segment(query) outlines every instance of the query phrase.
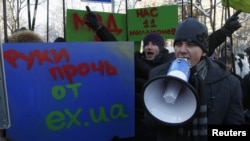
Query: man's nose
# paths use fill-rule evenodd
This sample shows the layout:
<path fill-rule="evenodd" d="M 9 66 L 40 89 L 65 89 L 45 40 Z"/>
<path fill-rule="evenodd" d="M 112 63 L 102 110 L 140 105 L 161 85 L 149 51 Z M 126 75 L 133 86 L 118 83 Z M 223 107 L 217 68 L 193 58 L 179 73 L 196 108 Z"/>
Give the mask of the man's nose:
<path fill-rule="evenodd" d="M 180 52 L 187 52 L 187 46 L 184 44 L 183 44 L 178 48 L 180 48 Z"/>

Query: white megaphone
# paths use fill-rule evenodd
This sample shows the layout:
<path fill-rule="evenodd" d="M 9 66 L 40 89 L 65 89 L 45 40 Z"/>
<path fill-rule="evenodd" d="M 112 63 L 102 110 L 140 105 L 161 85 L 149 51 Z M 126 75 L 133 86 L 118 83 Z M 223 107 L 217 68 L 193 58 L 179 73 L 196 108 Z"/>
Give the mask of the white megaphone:
<path fill-rule="evenodd" d="M 171 64 L 166 76 L 159 76 L 152 79 L 148 81 L 145 85 L 143 89 L 143 98 L 146 109 L 152 116 L 163 123 L 172 125 L 183 124 L 189 121 L 193 118 L 197 111 L 198 104 L 196 91 L 188 82 L 190 75 L 190 70 L 191 66 L 188 60 L 184 58 L 176 58 Z"/>

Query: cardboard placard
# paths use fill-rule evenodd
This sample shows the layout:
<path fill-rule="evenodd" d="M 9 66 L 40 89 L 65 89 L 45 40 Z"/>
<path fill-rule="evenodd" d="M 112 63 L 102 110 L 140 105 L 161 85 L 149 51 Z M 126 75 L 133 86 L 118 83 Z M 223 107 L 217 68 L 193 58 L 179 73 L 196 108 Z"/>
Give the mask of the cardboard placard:
<path fill-rule="evenodd" d="M 87 42 L 85 43 L 9 43 L 3 44 L 4 63 L 6 74 L 6 82 L 9 98 L 9 106 L 12 125 L 6 132 L 8 137 L 16 141 L 24 141 L 28 140 L 43 141 L 50 141 L 69 140 L 80 141 L 84 140 L 89 141 L 105 141 L 110 140 L 114 136 L 118 136 L 122 138 L 134 136 L 134 73 L 133 42 Z"/>

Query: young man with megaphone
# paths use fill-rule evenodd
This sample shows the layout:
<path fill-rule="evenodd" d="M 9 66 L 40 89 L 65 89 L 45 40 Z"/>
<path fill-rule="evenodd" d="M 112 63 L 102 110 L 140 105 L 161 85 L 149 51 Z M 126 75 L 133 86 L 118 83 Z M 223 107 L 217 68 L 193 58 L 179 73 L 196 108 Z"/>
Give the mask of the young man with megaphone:
<path fill-rule="evenodd" d="M 143 91 L 146 109 L 146 122 L 150 127 L 155 128 L 160 131 L 157 137 L 157 141 L 206 141 L 208 136 L 208 125 L 221 125 L 225 124 L 234 125 L 238 125 L 245 124 L 242 101 L 242 92 L 240 84 L 240 81 L 227 70 L 225 64 L 212 60 L 208 57 L 209 47 L 208 31 L 206 26 L 193 18 L 187 18 L 178 25 L 174 39 L 174 43 L 175 57 L 178 59 L 184 59 L 188 61 L 190 65 L 189 71 L 190 75 L 188 78 L 187 82 L 178 79 L 181 75 L 176 74 L 176 78 L 166 76 L 169 72 L 169 70 L 175 62 L 176 60 L 159 66 L 151 70 L 149 75 L 150 79 L 146 84 Z M 163 95 L 168 89 L 167 85 L 171 84 L 173 80 L 178 80 L 176 85 L 182 85 L 176 88 L 178 93 L 175 102 L 171 103 L 159 104 L 155 101 L 165 102 Z M 181 119 L 186 118 L 185 115 L 181 115 L 180 111 L 186 111 L 181 108 L 186 108 L 181 104 L 186 102 L 187 106 L 193 105 L 194 109 L 190 108 L 194 114 L 191 118 L 184 121 Z M 164 109 L 164 107 L 168 107 L 169 111 L 160 112 L 156 109 Z M 162 117 L 171 118 L 173 119 L 162 119 Z M 193 96 L 194 98 L 190 99 L 187 97 Z M 164 78 L 166 79 L 163 81 L 158 81 Z M 163 89 L 162 91 L 158 91 L 157 89 Z M 188 93 L 190 96 L 186 97 Z M 158 92 L 162 94 L 157 94 Z M 146 98 L 151 97 L 150 99 Z"/>

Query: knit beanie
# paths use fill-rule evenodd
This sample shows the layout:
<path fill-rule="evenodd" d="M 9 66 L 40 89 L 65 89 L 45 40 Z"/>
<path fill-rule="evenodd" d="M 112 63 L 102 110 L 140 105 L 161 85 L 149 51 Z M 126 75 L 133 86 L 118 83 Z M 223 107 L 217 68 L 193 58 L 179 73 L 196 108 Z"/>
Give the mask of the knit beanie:
<path fill-rule="evenodd" d="M 193 18 L 188 18 L 186 19 L 178 25 L 176 31 L 174 39 L 174 45 L 179 41 L 185 41 L 197 44 L 198 46 L 202 48 L 202 50 L 208 53 L 209 48 L 208 43 L 208 31 L 206 26 L 198 21 L 197 19 Z"/>
<path fill-rule="evenodd" d="M 152 33 L 154 32 L 148 34 L 144 37 L 143 42 L 143 47 L 144 47 L 150 42 L 152 42 L 156 44 L 159 48 L 159 50 L 160 50 L 164 49 L 165 45 L 165 43 L 164 39 L 160 34 L 156 33 Z"/>

